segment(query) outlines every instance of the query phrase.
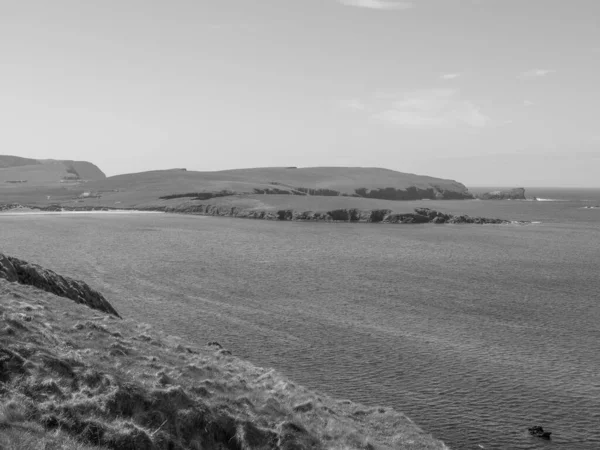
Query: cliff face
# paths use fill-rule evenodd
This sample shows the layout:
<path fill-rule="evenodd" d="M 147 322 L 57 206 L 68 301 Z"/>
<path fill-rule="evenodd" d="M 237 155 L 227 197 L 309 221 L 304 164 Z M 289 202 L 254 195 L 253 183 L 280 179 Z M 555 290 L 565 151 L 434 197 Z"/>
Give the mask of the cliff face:
<path fill-rule="evenodd" d="M 458 189 L 452 190 L 442 188 L 438 186 L 434 186 L 423 189 L 412 186 L 405 189 L 398 189 L 390 187 L 369 190 L 365 188 L 356 189 L 357 196 L 367 198 L 390 200 L 419 200 L 423 199 L 452 200 L 473 199 L 473 195 L 465 188 L 464 190 Z"/>
<path fill-rule="evenodd" d="M 77 303 L 84 304 L 91 308 L 119 317 L 118 313 L 104 297 L 84 282 L 61 276 L 52 271 L 16 258 L 4 255 L 0 253 L 0 277 L 12 282 L 33 286 L 61 297 L 71 299 Z"/>
<path fill-rule="evenodd" d="M 482 194 L 479 195 L 479 198 L 485 200 L 525 200 L 525 188 L 513 188 L 515 189 L 493 191 Z"/>
<path fill-rule="evenodd" d="M 185 204 L 172 207 L 156 207 L 138 208 L 142 210 L 151 210 L 172 213 L 221 216 L 254 219 L 288 221 L 342 222 L 367 223 L 414 224 L 422 223 L 445 224 L 506 224 L 512 222 L 502 219 L 478 217 L 471 217 L 467 215 L 457 215 L 440 212 L 426 208 L 416 208 L 413 213 L 404 213 L 398 214 L 388 209 L 365 210 L 353 209 L 337 209 L 323 212 L 307 211 L 297 211 L 289 209 L 275 211 L 243 209 L 236 207 L 231 207 L 215 205 Z"/>

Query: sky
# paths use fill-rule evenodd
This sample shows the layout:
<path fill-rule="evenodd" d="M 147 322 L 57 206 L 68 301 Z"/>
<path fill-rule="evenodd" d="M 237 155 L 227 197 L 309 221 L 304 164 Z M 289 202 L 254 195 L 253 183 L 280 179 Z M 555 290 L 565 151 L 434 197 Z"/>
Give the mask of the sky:
<path fill-rule="evenodd" d="M 108 175 L 178 167 L 200 170 L 274 166 L 372 166 L 459 180 L 469 186 L 549 186 L 600 187 L 600 0 L 153 0 L 0 0 L 0 153 L 36 158 L 71 159 L 93 161 Z"/>

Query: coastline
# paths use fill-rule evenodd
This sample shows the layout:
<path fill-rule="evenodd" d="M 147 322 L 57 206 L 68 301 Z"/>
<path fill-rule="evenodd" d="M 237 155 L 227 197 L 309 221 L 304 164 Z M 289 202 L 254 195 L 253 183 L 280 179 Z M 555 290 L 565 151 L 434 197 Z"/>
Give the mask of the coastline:
<path fill-rule="evenodd" d="M 149 204 L 136 206 L 128 208 L 118 208 L 103 206 L 83 206 L 79 207 L 59 205 L 39 206 L 13 204 L 7 205 L 0 205 L 0 214 L 11 215 L 44 215 L 94 213 L 117 214 L 140 213 L 165 213 L 210 216 L 230 217 L 248 219 L 278 221 L 344 223 L 419 224 L 476 224 L 480 225 L 517 224 L 527 224 L 531 222 L 483 217 L 472 217 L 468 215 L 458 215 L 446 213 L 423 207 L 415 208 L 413 213 L 397 213 L 389 209 L 382 209 L 364 210 L 353 208 L 344 208 L 321 212 L 317 211 L 298 211 L 294 209 L 246 209 L 238 207 L 192 203 L 187 202 L 173 206 Z M 27 211 L 18 212 L 23 209 Z"/>

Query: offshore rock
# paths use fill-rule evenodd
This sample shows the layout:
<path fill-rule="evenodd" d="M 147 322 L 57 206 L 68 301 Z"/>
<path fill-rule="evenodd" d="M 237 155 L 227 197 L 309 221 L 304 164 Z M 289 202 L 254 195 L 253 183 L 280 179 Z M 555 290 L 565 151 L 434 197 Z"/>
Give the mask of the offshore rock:
<path fill-rule="evenodd" d="M 479 198 L 483 200 L 525 200 L 525 188 L 513 188 L 515 189 L 493 191 L 489 192 L 479 195 Z"/>
<path fill-rule="evenodd" d="M 551 437 L 552 432 L 544 431 L 543 427 L 539 426 L 535 426 L 528 428 L 529 434 L 533 436 L 542 438 L 543 439 L 549 440 Z"/>
<path fill-rule="evenodd" d="M 58 296 L 67 298 L 89 307 L 115 316 L 120 317 L 118 313 L 108 301 L 104 298 L 102 294 L 92 288 L 84 282 L 75 280 L 68 277 L 64 277 L 52 271 L 31 263 L 9 256 L 0 253 L 0 278 L 3 278 L 10 282 L 16 282 L 20 284 L 29 285 L 54 294 Z"/>

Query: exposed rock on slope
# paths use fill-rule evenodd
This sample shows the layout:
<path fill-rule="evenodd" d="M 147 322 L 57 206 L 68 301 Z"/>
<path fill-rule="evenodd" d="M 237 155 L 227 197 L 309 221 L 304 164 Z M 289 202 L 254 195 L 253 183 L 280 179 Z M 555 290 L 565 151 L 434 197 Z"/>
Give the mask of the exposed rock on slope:
<path fill-rule="evenodd" d="M 84 282 L 61 276 L 52 271 L 16 258 L 4 255 L 0 253 L 0 277 L 12 282 L 33 286 L 56 295 L 70 299 L 78 303 L 84 304 L 92 308 L 120 317 L 118 313 L 104 297 L 101 293 L 97 292 Z"/>
<path fill-rule="evenodd" d="M 513 188 L 515 189 L 493 191 L 485 193 L 479 195 L 479 198 L 486 200 L 525 200 L 525 188 Z"/>

